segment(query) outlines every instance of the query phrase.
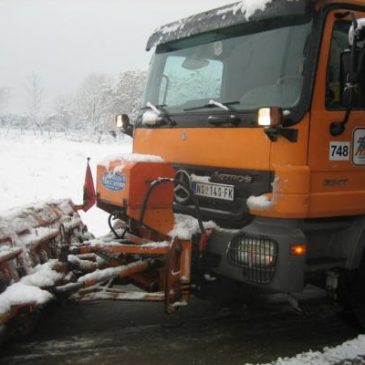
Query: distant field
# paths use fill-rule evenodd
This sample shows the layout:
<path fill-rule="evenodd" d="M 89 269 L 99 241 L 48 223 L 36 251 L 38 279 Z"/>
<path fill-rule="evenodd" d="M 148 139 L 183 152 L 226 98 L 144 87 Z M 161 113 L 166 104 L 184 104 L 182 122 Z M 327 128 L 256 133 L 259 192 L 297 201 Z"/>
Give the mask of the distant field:
<path fill-rule="evenodd" d="M 21 134 L 19 130 L 10 130 L 0 129 L 0 214 L 6 214 L 6 210 L 34 202 L 62 198 L 70 198 L 76 203 L 82 203 L 83 187 L 87 157 L 91 158 L 90 164 L 95 178 L 96 164 L 106 156 L 112 154 L 131 152 L 131 138 L 121 136 L 117 141 L 109 136 L 105 137 L 100 144 L 88 141 L 86 137 L 78 135 L 65 136 L 61 134 L 46 134 L 42 136 L 38 133 L 28 132 Z M 98 235 L 107 232 L 106 214 L 99 209 L 93 207 L 88 213 L 82 214 L 82 218 L 92 232 Z"/>

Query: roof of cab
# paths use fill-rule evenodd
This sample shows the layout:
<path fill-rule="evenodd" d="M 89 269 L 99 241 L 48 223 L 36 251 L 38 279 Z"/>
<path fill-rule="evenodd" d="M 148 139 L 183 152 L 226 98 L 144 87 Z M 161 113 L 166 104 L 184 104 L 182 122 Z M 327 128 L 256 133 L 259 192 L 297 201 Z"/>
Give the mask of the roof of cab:
<path fill-rule="evenodd" d="M 194 15 L 166 25 L 156 30 L 151 36 L 148 41 L 146 49 L 149 50 L 156 46 L 192 36 L 238 25 L 244 23 L 272 18 L 281 16 L 305 14 L 309 9 L 313 8 L 313 1 L 309 0 L 252 0 L 243 2 L 242 1 Z"/>

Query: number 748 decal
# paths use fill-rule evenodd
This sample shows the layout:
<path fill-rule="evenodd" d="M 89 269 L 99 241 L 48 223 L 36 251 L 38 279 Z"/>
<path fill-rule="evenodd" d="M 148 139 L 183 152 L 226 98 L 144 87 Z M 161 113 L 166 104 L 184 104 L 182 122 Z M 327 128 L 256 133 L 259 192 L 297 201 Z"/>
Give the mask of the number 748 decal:
<path fill-rule="evenodd" d="M 350 142 L 330 142 L 329 157 L 330 161 L 346 161 L 350 160 Z"/>

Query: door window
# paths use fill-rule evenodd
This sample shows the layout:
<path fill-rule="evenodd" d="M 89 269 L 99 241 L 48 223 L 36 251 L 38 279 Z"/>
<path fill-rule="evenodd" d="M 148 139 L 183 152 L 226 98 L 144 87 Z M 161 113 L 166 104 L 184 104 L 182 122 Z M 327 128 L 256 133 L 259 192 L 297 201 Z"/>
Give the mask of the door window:
<path fill-rule="evenodd" d="M 342 103 L 341 96 L 342 93 L 341 88 L 341 56 L 344 51 L 349 48 L 348 38 L 348 34 L 351 23 L 343 21 L 339 21 L 335 23 L 333 32 L 332 37 L 330 55 L 327 76 L 326 101 L 326 105 L 328 109 L 342 109 L 345 107 Z"/>

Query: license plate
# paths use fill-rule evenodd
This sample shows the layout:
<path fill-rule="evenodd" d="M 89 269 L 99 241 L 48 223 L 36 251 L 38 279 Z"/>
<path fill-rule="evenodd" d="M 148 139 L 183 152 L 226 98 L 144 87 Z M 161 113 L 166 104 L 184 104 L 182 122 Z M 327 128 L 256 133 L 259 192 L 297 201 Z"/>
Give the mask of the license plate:
<path fill-rule="evenodd" d="M 196 182 L 192 182 L 192 186 L 194 193 L 198 196 L 213 198 L 218 199 L 230 201 L 234 201 L 234 186 L 221 184 L 216 184 Z"/>

